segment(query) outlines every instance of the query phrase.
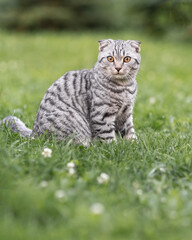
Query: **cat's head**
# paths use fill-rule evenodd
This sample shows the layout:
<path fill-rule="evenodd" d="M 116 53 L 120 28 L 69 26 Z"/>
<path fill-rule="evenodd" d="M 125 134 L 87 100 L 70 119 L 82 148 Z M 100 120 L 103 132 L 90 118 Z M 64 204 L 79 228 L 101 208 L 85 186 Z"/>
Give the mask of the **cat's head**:
<path fill-rule="evenodd" d="M 126 40 L 128 41 L 118 40 L 107 39 L 105 40 L 99 40 L 99 50 L 98 61 L 100 70 L 101 70 L 106 77 L 110 80 L 117 80 L 121 81 L 125 80 L 129 80 L 135 77 L 139 68 L 141 59 L 140 52 L 140 48 L 141 42 L 133 40 Z"/>

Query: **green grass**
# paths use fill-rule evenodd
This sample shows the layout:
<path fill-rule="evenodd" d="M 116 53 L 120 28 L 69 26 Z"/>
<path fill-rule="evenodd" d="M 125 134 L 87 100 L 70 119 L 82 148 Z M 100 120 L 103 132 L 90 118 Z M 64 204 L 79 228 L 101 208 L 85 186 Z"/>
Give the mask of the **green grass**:
<path fill-rule="evenodd" d="M 66 72 L 73 69 L 91 68 L 96 61 L 98 48 L 97 40 L 105 38 L 132 39 L 142 40 L 142 64 L 138 77 L 138 94 L 134 112 L 135 127 L 138 137 L 138 142 L 127 142 L 119 139 L 117 143 L 103 144 L 96 142 L 89 148 L 74 145 L 70 142 L 66 144 L 44 139 L 23 139 L 1 126 L 0 133 L 0 239 L 23 239 L 27 240 L 42 239 L 115 240 L 127 239 L 136 240 L 172 240 L 191 239 L 192 233 L 192 122 L 192 113 L 191 109 L 192 101 L 192 78 L 191 58 L 192 48 L 190 44 L 165 40 L 151 39 L 143 35 L 131 33 L 112 34 L 106 33 L 42 33 L 29 35 L 0 32 L 0 119 L 8 115 L 14 115 L 19 117 L 31 128 L 40 102 L 49 85 Z M 95 203 L 101 203 L 104 207 L 104 211 L 96 216 L 91 210 L 91 206 Z M 107 184 L 99 184 L 96 179 L 103 171 L 111 177 Z M 76 164 L 76 176 L 68 175 L 67 163 L 73 160 Z M 44 158 L 41 154 L 45 146 L 53 150 L 51 158 Z M 62 197 L 58 198 L 58 190 L 62 190 Z M 42 187 L 42 182 L 46 180 L 47 186 Z"/>

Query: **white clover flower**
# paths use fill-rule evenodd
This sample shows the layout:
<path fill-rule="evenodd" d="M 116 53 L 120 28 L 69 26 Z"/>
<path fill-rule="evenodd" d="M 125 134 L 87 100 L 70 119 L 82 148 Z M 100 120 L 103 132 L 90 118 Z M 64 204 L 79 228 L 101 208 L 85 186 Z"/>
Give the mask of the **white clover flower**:
<path fill-rule="evenodd" d="M 69 175 L 73 176 L 73 174 L 74 176 L 76 172 L 75 169 L 75 164 L 72 160 L 71 162 L 67 163 L 67 166 Z"/>
<path fill-rule="evenodd" d="M 159 170 L 162 172 L 166 172 L 166 169 L 164 167 L 160 167 Z"/>
<path fill-rule="evenodd" d="M 93 214 L 97 215 L 101 215 L 104 211 L 105 210 L 103 204 L 99 203 L 95 203 L 91 205 L 90 210 Z"/>
<path fill-rule="evenodd" d="M 142 195 L 143 193 L 144 192 L 140 189 L 139 189 L 136 191 L 137 195 Z"/>
<path fill-rule="evenodd" d="M 74 168 L 69 168 L 68 171 L 69 175 L 71 175 L 71 176 L 75 175 L 76 172 Z"/>
<path fill-rule="evenodd" d="M 48 148 L 44 148 L 43 153 L 42 151 L 42 155 L 46 158 L 49 157 L 50 158 L 52 154 L 52 150 Z"/>
<path fill-rule="evenodd" d="M 67 167 L 68 169 L 75 168 L 75 163 L 71 161 L 72 162 L 67 163 Z"/>
<path fill-rule="evenodd" d="M 170 123 L 173 124 L 175 119 L 175 117 L 174 116 L 170 116 Z"/>
<path fill-rule="evenodd" d="M 151 97 L 149 100 L 150 104 L 154 104 L 156 102 L 156 98 L 155 97 Z"/>
<path fill-rule="evenodd" d="M 55 193 L 55 198 L 61 199 L 62 198 L 66 195 L 65 194 L 63 190 L 57 190 Z"/>
<path fill-rule="evenodd" d="M 97 177 L 97 180 L 99 184 L 104 184 L 108 183 L 110 179 L 109 175 L 105 173 L 101 173 L 99 177 Z"/>
<path fill-rule="evenodd" d="M 41 181 L 40 183 L 40 187 L 44 188 L 47 187 L 48 183 L 47 181 Z"/>

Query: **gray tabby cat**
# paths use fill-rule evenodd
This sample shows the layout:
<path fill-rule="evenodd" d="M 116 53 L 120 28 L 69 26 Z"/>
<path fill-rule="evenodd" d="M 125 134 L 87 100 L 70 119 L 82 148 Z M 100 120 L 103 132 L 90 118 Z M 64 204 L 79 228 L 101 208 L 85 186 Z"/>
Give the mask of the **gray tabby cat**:
<path fill-rule="evenodd" d="M 137 90 L 136 76 L 139 69 L 141 60 L 140 51 L 140 42 L 132 40 L 127 41 L 107 39 L 99 41 L 99 51 L 98 60 L 91 70 L 80 70 L 67 72 L 50 86 L 41 102 L 32 130 L 26 127 L 24 123 L 17 118 L 12 116 L 8 117 L 3 120 L 7 125 L 11 127 L 14 132 L 18 132 L 23 136 L 38 136 L 46 132 L 54 133 L 60 140 L 70 137 L 74 138 L 75 142 L 85 145 L 89 144 L 93 139 L 98 138 L 102 141 L 106 141 L 110 142 L 116 139 L 116 133 L 127 139 L 135 139 L 136 137 L 133 125 L 133 108 Z"/>

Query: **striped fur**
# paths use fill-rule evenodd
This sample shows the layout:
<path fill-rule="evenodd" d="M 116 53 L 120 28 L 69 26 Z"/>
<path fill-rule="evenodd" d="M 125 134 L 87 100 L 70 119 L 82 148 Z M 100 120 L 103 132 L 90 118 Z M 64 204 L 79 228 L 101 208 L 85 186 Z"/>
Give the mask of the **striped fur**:
<path fill-rule="evenodd" d="M 73 137 L 75 141 L 87 145 L 95 138 L 99 138 L 102 142 L 105 140 L 109 142 L 116 139 L 116 133 L 128 139 L 136 137 L 133 125 L 133 120 L 132 113 L 137 90 L 136 76 L 139 69 L 141 59 L 140 54 L 140 42 L 134 41 L 127 41 L 106 39 L 99 41 L 99 51 L 98 60 L 94 67 L 90 70 L 86 70 L 72 71 L 68 72 L 52 84 L 46 93 L 41 103 L 33 126 L 32 135 L 39 135 L 48 132 L 55 133 L 58 139 L 64 139 L 68 137 Z M 124 57 L 128 56 L 132 59 L 128 62 L 125 62 Z M 110 55 L 115 60 L 111 63 L 108 59 Z"/>

